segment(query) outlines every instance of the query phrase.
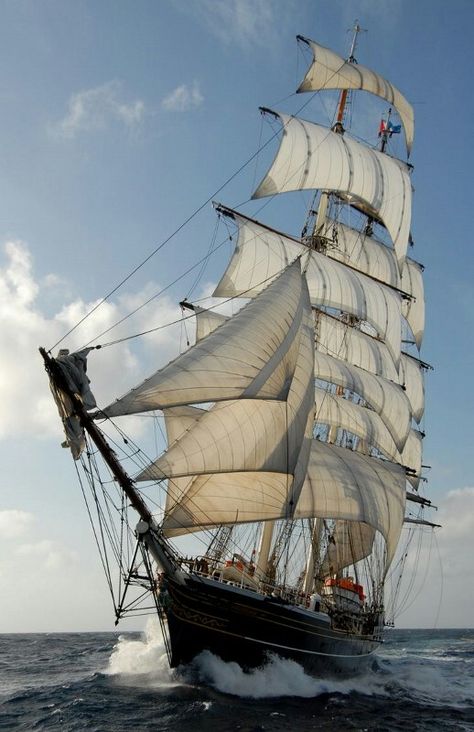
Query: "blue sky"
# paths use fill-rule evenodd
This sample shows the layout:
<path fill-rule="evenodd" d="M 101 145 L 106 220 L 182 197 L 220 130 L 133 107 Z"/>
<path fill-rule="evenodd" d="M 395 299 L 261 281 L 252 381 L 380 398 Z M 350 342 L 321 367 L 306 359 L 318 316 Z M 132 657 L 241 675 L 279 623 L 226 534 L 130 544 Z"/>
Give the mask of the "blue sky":
<path fill-rule="evenodd" d="M 0 49 L 0 340 L 3 354 L 0 363 L 0 452 L 2 468 L 0 512 L 0 631 L 108 629 L 114 621 L 70 459 L 58 446 L 62 438 L 36 347 L 51 346 L 94 304 L 224 184 L 271 134 L 271 127 L 261 121 L 258 105 L 295 113 L 304 101 L 293 94 L 307 66 L 295 40 L 296 33 L 308 36 L 346 56 L 350 43 L 349 29 L 357 17 L 364 29 L 356 55 L 360 62 L 379 71 L 403 91 L 415 108 L 413 256 L 426 265 L 427 328 L 421 356 L 436 367 L 427 377 L 425 463 L 432 465 L 427 491 L 441 510 L 433 516 L 446 526 L 436 537 L 443 565 L 444 587 L 439 626 L 472 626 L 473 591 L 470 558 L 474 549 L 474 485 L 471 437 L 474 306 L 471 201 L 472 144 L 471 45 L 474 4 L 469 0 L 389 0 L 252 0 L 65 1 L 1 0 Z M 206 255 L 216 219 L 209 205 L 108 302 L 66 345 L 80 346 Z M 143 375 L 134 350 L 128 346 L 106 351 L 100 365 L 90 365 L 95 391 L 106 400 Z M 405 626 L 431 626 L 436 620 L 441 583 L 437 551 L 433 547 L 423 593 L 399 620 Z M 178 302 L 187 294 L 196 276 L 193 272 L 137 316 L 127 332 L 179 317 Z M 271 149 L 249 165 L 216 197 L 230 206 L 247 202 L 271 155 Z M 262 210 L 259 218 L 296 234 L 301 229 L 307 200 L 291 196 Z M 161 332 L 140 347 L 145 365 L 174 356 L 181 336 L 177 329 Z M 194 295 L 207 294 L 221 272 L 230 248 L 226 245 L 210 260 Z M 319 100 L 305 109 L 304 115 L 322 121 L 333 97 L 323 107 Z M 375 144 L 378 120 L 373 102 L 367 102 L 374 119 L 363 130 Z M 256 214 L 261 202 L 242 207 L 249 215 Z M 354 118 L 365 102 L 355 101 Z M 117 355 L 123 359 L 115 377 Z"/>

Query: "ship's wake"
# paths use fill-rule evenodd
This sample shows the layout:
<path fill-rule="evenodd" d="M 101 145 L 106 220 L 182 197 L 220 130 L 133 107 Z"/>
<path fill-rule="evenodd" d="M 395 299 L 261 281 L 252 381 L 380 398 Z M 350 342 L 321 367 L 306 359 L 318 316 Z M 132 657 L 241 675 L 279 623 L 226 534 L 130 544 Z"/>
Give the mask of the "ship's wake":
<path fill-rule="evenodd" d="M 200 653 L 190 665 L 174 670 L 169 669 L 165 647 L 159 623 L 154 619 L 149 620 L 141 639 L 132 639 L 121 635 L 110 657 L 106 674 L 119 676 L 129 684 L 166 689 L 173 687 L 188 687 L 202 684 L 219 692 L 243 698 L 260 699 L 282 697 L 314 698 L 325 694 L 346 696 L 350 694 L 405 699 L 435 706 L 450 706 L 454 708 L 463 708 L 474 701 L 474 680 L 469 672 L 462 677 L 452 677 L 452 668 L 447 674 L 447 664 L 443 664 L 437 659 L 400 654 L 383 654 L 368 673 L 344 679 L 324 679 L 311 677 L 297 662 L 271 655 L 263 666 L 247 672 L 234 662 L 226 662 L 208 651 Z"/>

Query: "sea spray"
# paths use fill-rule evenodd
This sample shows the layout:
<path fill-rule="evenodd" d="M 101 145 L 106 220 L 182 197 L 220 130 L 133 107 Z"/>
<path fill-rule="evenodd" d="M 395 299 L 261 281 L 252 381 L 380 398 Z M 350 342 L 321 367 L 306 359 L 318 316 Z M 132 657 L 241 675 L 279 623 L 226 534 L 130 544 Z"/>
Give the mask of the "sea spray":
<path fill-rule="evenodd" d="M 141 639 L 131 639 L 126 636 L 119 636 L 118 642 L 114 647 L 107 668 L 104 672 L 108 675 L 149 675 L 154 682 L 168 686 L 176 684 L 175 675 L 169 667 L 164 641 L 159 623 L 156 618 L 150 618 L 147 622 Z"/>
<path fill-rule="evenodd" d="M 308 675 L 298 663 L 271 654 L 263 667 L 246 671 L 234 662 L 226 662 L 208 651 L 203 652 L 189 665 L 170 671 L 160 625 L 154 617 L 148 621 L 140 639 L 120 635 L 110 656 L 105 674 L 126 678 L 129 684 L 135 676 L 134 683 L 158 688 L 185 687 L 200 685 L 211 687 L 220 692 L 242 698 L 261 699 L 281 697 L 315 698 L 325 694 L 346 696 L 354 693 L 366 696 L 405 698 L 436 708 L 448 704 L 453 708 L 466 708 L 474 703 L 474 689 L 472 648 L 468 645 L 469 652 L 467 658 L 454 656 L 452 646 L 439 651 L 428 642 L 407 649 L 400 644 L 385 646 L 372 670 L 364 675 L 343 679 L 319 679 Z"/>

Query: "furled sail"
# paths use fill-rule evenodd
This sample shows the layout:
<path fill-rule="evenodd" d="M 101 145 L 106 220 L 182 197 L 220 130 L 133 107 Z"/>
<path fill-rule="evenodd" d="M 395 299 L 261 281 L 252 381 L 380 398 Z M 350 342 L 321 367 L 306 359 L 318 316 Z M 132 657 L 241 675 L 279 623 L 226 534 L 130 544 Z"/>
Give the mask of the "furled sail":
<path fill-rule="evenodd" d="M 363 398 L 368 405 L 378 413 L 389 431 L 398 449 L 402 451 L 410 430 L 411 417 L 410 404 L 401 386 L 323 353 L 315 351 L 315 374 L 317 378 L 347 389 Z"/>
<path fill-rule="evenodd" d="M 308 287 L 301 273 L 300 261 L 295 261 L 257 297 L 234 316 L 163 368 L 102 411 L 105 416 L 110 417 L 187 404 L 227 400 L 237 398 L 286 399 L 289 375 L 293 372 L 298 350 L 298 336 L 302 325 Z"/>
<path fill-rule="evenodd" d="M 386 343 L 395 362 L 399 360 L 401 337 L 401 299 L 398 293 L 320 253 L 309 249 L 297 241 L 238 214 L 231 214 L 239 228 L 239 236 L 237 246 L 229 264 L 214 293 L 215 297 L 255 297 L 269 281 L 298 256 L 305 255 L 302 260 L 306 273 L 312 305 L 341 310 L 370 323 Z"/>
<path fill-rule="evenodd" d="M 361 560 L 370 555 L 373 545 L 375 537 L 375 529 L 367 524 L 357 521 L 337 520 L 335 524 L 327 550 L 321 564 L 319 573 L 323 577 L 336 574 L 345 568 Z"/>
<path fill-rule="evenodd" d="M 390 234 L 400 267 L 406 254 L 410 229 L 412 189 L 407 167 L 402 163 L 382 153 L 368 148 L 345 135 L 340 135 L 316 124 L 282 114 L 277 114 L 283 125 L 283 136 L 273 164 L 253 195 L 257 198 L 295 190 L 321 189 L 339 192 L 355 202 L 361 202 L 364 211 L 384 224 Z"/>
<path fill-rule="evenodd" d="M 413 142 L 414 132 L 414 115 L 413 108 L 399 90 L 383 77 L 362 65 L 349 63 L 336 53 L 329 49 L 308 39 L 300 37 L 311 49 L 313 53 L 313 61 L 303 81 L 297 91 L 299 92 L 318 91 L 324 89 L 332 89 L 361 90 L 369 92 L 380 97 L 396 108 L 404 127 L 408 154 L 410 154 Z"/>

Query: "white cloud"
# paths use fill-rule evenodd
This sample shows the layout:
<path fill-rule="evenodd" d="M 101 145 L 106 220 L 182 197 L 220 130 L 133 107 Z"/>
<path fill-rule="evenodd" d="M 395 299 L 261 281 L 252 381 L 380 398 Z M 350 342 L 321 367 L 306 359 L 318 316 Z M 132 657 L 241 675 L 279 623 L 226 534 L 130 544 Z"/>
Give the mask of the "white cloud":
<path fill-rule="evenodd" d="M 145 112 L 145 103 L 141 100 L 136 100 L 126 104 L 121 98 L 121 84 L 116 81 L 111 81 L 100 86 L 73 94 L 69 99 L 67 114 L 53 127 L 57 134 L 67 138 L 73 138 L 80 132 L 87 132 L 106 128 L 113 122 L 119 122 L 129 129 L 138 126 L 143 119 Z"/>
<path fill-rule="evenodd" d="M 16 539 L 26 534 L 26 532 L 34 525 L 34 516 L 29 512 L 17 509 L 1 510 L 0 513 L 0 539 Z"/>
<path fill-rule="evenodd" d="M 40 344 L 49 348 L 97 304 L 75 299 L 50 316 L 45 316 L 38 303 L 41 295 L 46 295 L 57 286 L 55 276 L 47 276 L 39 284 L 34 276 L 32 259 L 27 246 L 23 242 L 11 241 L 5 245 L 6 264 L 0 270 L 0 350 L 2 354 L 0 361 L 0 438 L 16 438 L 29 434 L 41 438 L 55 436 L 62 441 L 62 432 L 56 409 L 49 390 L 48 383 L 37 349 Z M 148 375 L 156 361 L 158 351 L 163 362 L 176 356 L 176 345 L 179 341 L 179 326 L 171 326 L 139 340 L 120 344 L 91 354 L 89 358 L 89 375 L 93 382 L 93 389 L 102 406 Z M 82 347 L 118 321 L 160 289 L 156 283 L 149 283 L 144 289 L 134 294 L 126 293 L 114 302 L 104 303 L 79 329 L 69 336 L 63 345 L 71 350 Z M 129 321 L 101 338 L 99 342 L 103 344 L 114 339 L 153 328 L 180 319 L 181 312 L 178 305 L 164 297 L 153 302 Z M 132 348 L 140 347 L 140 364 Z"/>
<path fill-rule="evenodd" d="M 191 87 L 185 84 L 179 86 L 163 99 L 162 104 L 163 108 L 168 111 L 177 111 L 181 112 L 196 108 L 202 105 L 204 98 L 200 91 L 198 83 L 195 80 Z"/>
<path fill-rule="evenodd" d="M 58 541 L 43 539 L 35 542 L 22 544 L 17 547 L 16 552 L 17 556 L 26 558 L 34 561 L 35 571 L 41 570 L 56 571 L 65 568 L 70 568 L 72 564 L 77 563 L 79 556 L 77 553 L 70 550 Z"/>
<path fill-rule="evenodd" d="M 215 0 L 199 0 L 190 5 L 186 5 L 186 12 L 190 10 L 195 13 L 214 35 L 225 44 L 236 43 L 245 47 L 251 44 L 263 46 L 270 46 L 275 36 L 279 25 L 277 21 L 282 12 L 288 12 L 290 7 L 293 3 L 286 3 L 284 8 L 280 4 L 278 8 L 273 0 L 226 0 L 226 2 L 215 2 Z"/>

